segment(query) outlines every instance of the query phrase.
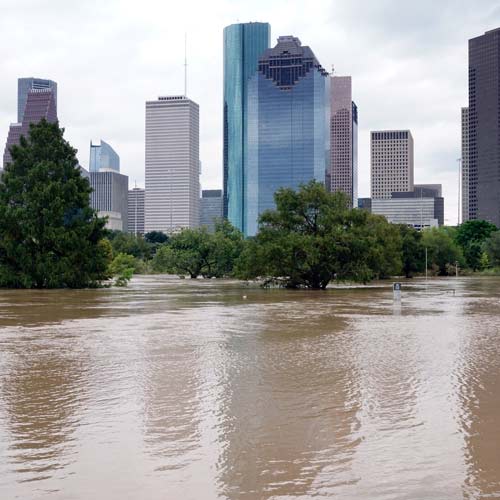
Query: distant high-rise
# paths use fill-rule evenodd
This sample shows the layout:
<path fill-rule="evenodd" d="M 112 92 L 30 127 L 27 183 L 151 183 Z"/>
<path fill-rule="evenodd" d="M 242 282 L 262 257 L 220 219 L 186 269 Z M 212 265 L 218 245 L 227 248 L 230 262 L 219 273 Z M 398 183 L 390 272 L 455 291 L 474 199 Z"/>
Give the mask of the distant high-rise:
<path fill-rule="evenodd" d="M 199 223 L 200 170 L 199 149 L 199 105 L 184 96 L 159 97 L 156 101 L 146 101 L 145 179 L 145 232 L 158 231 L 169 233 L 187 227 L 197 227 Z"/>
<path fill-rule="evenodd" d="M 468 162 L 469 180 L 468 184 L 469 196 L 469 219 L 485 219 L 500 227 L 500 27 L 482 35 L 469 40 L 469 79 Z"/>
<path fill-rule="evenodd" d="M 128 191 L 128 232 L 135 234 L 144 234 L 144 212 L 145 194 L 145 190 L 137 187 Z"/>
<path fill-rule="evenodd" d="M 461 166 L 462 170 L 461 175 L 461 208 L 462 222 L 468 221 L 470 216 L 469 211 L 469 108 L 464 106 L 461 110 Z"/>
<path fill-rule="evenodd" d="M 31 77 L 26 78 L 18 78 L 18 98 L 17 123 L 22 123 L 28 95 L 31 90 L 45 90 L 50 89 L 53 93 L 54 108 L 57 115 L 57 83 L 51 80 Z"/>
<path fill-rule="evenodd" d="M 9 149 L 11 146 L 19 144 L 20 138 L 22 136 L 28 137 L 30 123 L 37 123 L 43 119 L 45 119 L 50 122 L 56 122 L 57 118 L 56 97 L 52 89 L 37 89 L 35 90 L 30 90 L 27 95 L 26 104 L 24 108 L 23 119 L 22 123 L 14 123 L 10 125 L 5 149 L 3 159 L 3 167 L 12 160 Z"/>
<path fill-rule="evenodd" d="M 350 76 L 332 76 L 331 81 L 331 123 L 330 130 L 331 136 L 330 173 L 329 177 L 330 183 L 328 187 L 332 192 L 339 191 L 346 193 L 350 197 L 352 207 L 357 207 L 357 173 L 358 167 L 357 163 L 358 129 L 358 113 L 356 104 L 352 100 L 352 81 Z"/>
<path fill-rule="evenodd" d="M 223 194 L 222 190 L 203 190 L 200 202 L 200 225 L 207 227 L 209 231 L 213 231 L 215 226 L 215 220 L 223 218 Z"/>
<path fill-rule="evenodd" d="M 116 172 L 120 172 L 120 157 L 110 145 L 101 140 L 99 145 L 90 144 L 90 149 L 89 172 L 96 172 L 104 170 L 112 170 Z"/>
<path fill-rule="evenodd" d="M 105 171 L 90 172 L 89 181 L 93 190 L 91 194 L 91 206 L 98 211 L 100 216 L 108 216 L 108 221 L 107 228 L 116 230 L 127 231 L 128 225 L 127 219 L 128 213 L 128 177 L 112 170 Z"/>
<path fill-rule="evenodd" d="M 390 131 L 371 131 L 371 199 L 390 199 L 393 192 L 403 192 L 413 191 L 414 187 L 414 149 L 412 136 L 410 130 L 394 130 Z"/>
<path fill-rule="evenodd" d="M 243 231 L 245 235 L 253 235 L 257 232 L 259 215 L 265 210 L 275 208 L 274 195 L 279 188 L 286 187 L 295 189 L 313 179 L 325 183 L 325 167 L 329 164 L 330 136 L 330 79 L 309 46 L 303 46 L 298 38 L 291 36 L 282 36 L 275 47 L 266 50 L 259 60 L 259 69 L 248 82 L 247 111 L 247 153 L 244 159 L 244 173 L 243 182 L 244 190 Z"/>
<path fill-rule="evenodd" d="M 248 119 L 247 106 L 247 88 L 249 79 L 257 72 L 259 58 L 270 45 L 270 25 L 266 23 L 243 23 L 227 26 L 224 30 L 224 61 L 223 116 L 223 172 L 224 214 L 234 226 L 242 230 L 243 224 L 245 185 L 244 163 L 247 153 L 247 123 Z"/>

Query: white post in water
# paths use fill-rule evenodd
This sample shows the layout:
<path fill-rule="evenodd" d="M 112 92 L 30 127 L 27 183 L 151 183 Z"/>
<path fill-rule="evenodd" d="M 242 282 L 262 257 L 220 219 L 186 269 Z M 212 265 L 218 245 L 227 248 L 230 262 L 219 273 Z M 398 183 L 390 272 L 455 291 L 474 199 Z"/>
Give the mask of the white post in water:
<path fill-rule="evenodd" d="M 395 302 L 400 302 L 401 300 L 401 283 L 394 283 L 393 286 L 393 297 Z"/>
<path fill-rule="evenodd" d="M 459 273 L 459 262 L 457 261 L 455 262 L 456 272 L 456 276 L 458 279 Z"/>

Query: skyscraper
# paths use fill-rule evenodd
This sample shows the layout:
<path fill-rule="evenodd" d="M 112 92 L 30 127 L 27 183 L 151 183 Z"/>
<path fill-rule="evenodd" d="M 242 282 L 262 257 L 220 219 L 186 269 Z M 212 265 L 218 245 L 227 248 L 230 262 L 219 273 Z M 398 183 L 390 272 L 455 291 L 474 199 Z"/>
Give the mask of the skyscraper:
<path fill-rule="evenodd" d="M 410 130 L 394 130 L 390 131 L 371 131 L 371 199 L 390 199 L 393 192 L 404 192 L 413 191 L 414 187 L 414 154 L 413 139 Z"/>
<path fill-rule="evenodd" d="M 462 222 L 469 220 L 469 144 L 469 108 L 464 106 L 461 110 L 461 166 L 462 170 L 461 175 L 461 208 Z"/>
<path fill-rule="evenodd" d="M 45 119 L 50 122 L 56 122 L 57 118 L 56 97 L 52 89 L 36 89 L 28 92 L 24 109 L 22 123 L 14 123 L 10 125 L 3 158 L 3 167 L 12 160 L 9 149 L 12 145 L 18 145 L 21 136 L 27 137 L 29 132 L 29 125 L 32 123 L 38 123 L 40 120 Z"/>
<path fill-rule="evenodd" d="M 107 228 L 116 230 L 127 231 L 128 225 L 127 221 L 128 211 L 128 176 L 116 172 L 112 170 L 91 172 L 89 178 L 90 184 L 93 190 L 91 194 L 91 206 L 98 211 L 100 216 L 108 216 L 108 221 Z"/>
<path fill-rule="evenodd" d="M 97 172 L 103 170 L 112 170 L 116 172 L 120 172 L 120 158 L 113 148 L 108 144 L 101 140 L 99 145 L 90 144 L 90 149 L 89 172 Z"/>
<path fill-rule="evenodd" d="M 18 100 L 17 123 L 22 123 L 28 95 L 31 90 L 45 90 L 49 89 L 52 90 L 54 98 L 54 104 L 56 115 L 57 113 L 57 83 L 51 80 L 31 77 L 18 79 Z"/>
<path fill-rule="evenodd" d="M 182 228 L 199 226 L 200 167 L 199 152 L 199 105 L 185 96 L 158 97 L 158 100 L 146 102 L 145 182 L 145 232 L 155 231 L 172 232 Z"/>
<path fill-rule="evenodd" d="M 310 48 L 302 45 L 298 38 L 291 36 L 282 36 L 275 47 L 265 51 L 259 61 L 259 67 L 248 83 L 247 109 L 248 121 L 248 141 L 244 164 L 243 185 L 244 189 L 243 232 L 247 235 L 253 235 L 257 232 L 258 217 L 264 210 L 274 208 L 274 194 L 281 186 L 295 189 L 313 179 L 324 182 L 330 142 L 330 79 Z"/>
<path fill-rule="evenodd" d="M 468 159 L 469 175 L 469 219 L 485 219 L 500 227 L 500 71 L 500 27 L 482 35 L 469 40 L 469 130 L 468 137 L 469 155 Z"/>
<path fill-rule="evenodd" d="M 145 190 L 136 187 L 128 191 L 128 232 L 135 234 L 144 234 L 144 212 L 145 194 Z"/>
<path fill-rule="evenodd" d="M 257 70 L 259 58 L 270 45 L 270 25 L 266 23 L 244 23 L 227 26 L 224 30 L 224 75 L 223 132 L 224 136 L 223 151 L 223 170 L 224 214 L 236 228 L 243 229 L 244 197 L 244 161 L 247 154 L 247 88 L 249 80 Z"/>
<path fill-rule="evenodd" d="M 214 231 L 215 221 L 223 217 L 223 201 L 222 190 L 203 190 L 200 202 L 200 225 L 207 227 L 210 231 Z"/>
<path fill-rule="evenodd" d="M 330 174 L 330 186 L 326 186 L 333 192 L 338 191 L 346 193 L 351 201 L 351 206 L 356 207 L 357 203 L 358 164 L 357 150 L 358 142 L 358 117 L 357 106 L 352 100 L 352 82 L 350 76 L 332 76 L 331 81 L 331 126 L 330 131 L 331 135 Z"/>

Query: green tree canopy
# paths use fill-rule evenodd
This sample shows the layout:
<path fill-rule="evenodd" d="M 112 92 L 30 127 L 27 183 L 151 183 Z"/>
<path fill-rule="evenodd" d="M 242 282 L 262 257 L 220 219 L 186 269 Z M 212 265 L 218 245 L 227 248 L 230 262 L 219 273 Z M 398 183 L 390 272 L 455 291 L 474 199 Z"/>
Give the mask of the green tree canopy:
<path fill-rule="evenodd" d="M 205 227 L 194 229 L 184 229 L 170 237 L 168 244 L 160 246 L 153 260 L 153 269 L 158 272 L 167 272 L 182 275 L 188 274 L 192 279 L 202 275 L 207 278 L 228 276 L 232 273 L 234 262 L 241 252 L 243 245 L 243 235 L 228 222 L 221 220 L 216 223 L 215 232 L 211 234 Z"/>
<path fill-rule="evenodd" d="M 491 234 L 497 230 L 496 225 L 484 220 L 469 220 L 458 226 L 455 237 L 455 239 L 462 249 L 467 267 L 473 270 L 477 270 L 482 269 L 484 260 L 482 260 L 483 248 L 483 243 L 489 238 Z"/>
<path fill-rule="evenodd" d="M 497 232 L 492 233 L 488 239 L 484 243 L 484 248 L 486 253 L 488 257 L 489 264 L 494 267 L 500 267 L 500 231 L 495 231 Z"/>
<path fill-rule="evenodd" d="M 415 272 L 421 272 L 425 270 L 425 250 L 422 244 L 422 233 L 411 227 L 404 225 L 399 225 L 399 230 L 402 242 L 402 268 L 406 278 L 411 278 Z"/>
<path fill-rule="evenodd" d="M 247 245 L 238 263 L 237 276 L 248 279 L 258 277 L 274 280 L 282 280 L 286 286 L 292 288 L 303 287 L 323 290 L 333 278 L 366 281 L 378 275 L 391 274 L 398 271 L 401 265 L 399 257 L 400 241 L 397 228 L 390 226 L 382 217 L 371 215 L 367 211 L 348 208 L 348 198 L 342 193 L 328 193 L 322 184 L 312 181 L 297 191 L 287 188 L 279 189 L 275 195 L 276 210 L 268 210 L 261 215 L 259 222 L 259 232 Z"/>
<path fill-rule="evenodd" d="M 105 219 L 99 218 L 89 204 L 91 189 L 87 179 L 82 178 L 76 157 L 76 152 L 63 137 L 64 130 L 56 124 L 43 120 L 37 124 L 31 124 L 28 138 L 21 137 L 20 144 L 11 148 L 12 162 L 7 164 L 0 185 L 0 287 L 37 288 L 82 287 L 93 286 L 108 276 L 106 272 L 109 261 L 109 247 L 101 242 L 105 234 Z"/>
<path fill-rule="evenodd" d="M 428 266 L 435 268 L 439 275 L 444 276 L 448 274 L 448 266 L 454 266 L 457 261 L 461 267 L 465 263 L 461 248 L 456 244 L 453 233 L 448 228 L 431 228 L 423 231 L 422 238 L 422 245 L 428 250 Z"/>

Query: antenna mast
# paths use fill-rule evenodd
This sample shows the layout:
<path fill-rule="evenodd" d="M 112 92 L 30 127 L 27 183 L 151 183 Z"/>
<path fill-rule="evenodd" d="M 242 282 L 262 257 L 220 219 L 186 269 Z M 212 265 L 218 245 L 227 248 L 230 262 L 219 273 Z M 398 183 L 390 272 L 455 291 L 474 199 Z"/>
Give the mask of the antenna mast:
<path fill-rule="evenodd" d="M 187 96 L 187 32 L 185 32 L 185 51 L 184 70 L 184 94 L 186 98 Z"/>

